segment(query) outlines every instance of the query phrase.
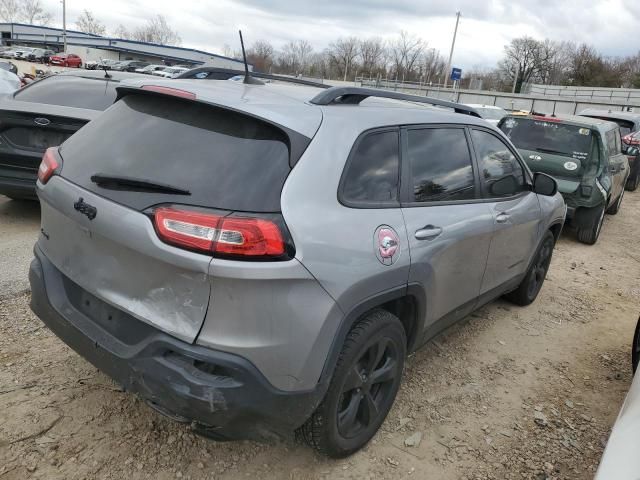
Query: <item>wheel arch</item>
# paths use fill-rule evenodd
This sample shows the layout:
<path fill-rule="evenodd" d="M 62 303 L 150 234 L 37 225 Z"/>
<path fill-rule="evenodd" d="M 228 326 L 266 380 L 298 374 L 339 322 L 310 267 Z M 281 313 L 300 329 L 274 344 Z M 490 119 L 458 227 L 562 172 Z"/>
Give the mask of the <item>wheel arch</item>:
<path fill-rule="evenodd" d="M 333 340 L 322 371 L 319 384 L 328 384 L 332 376 L 341 350 L 347 336 L 354 326 L 370 312 L 376 309 L 383 309 L 397 316 L 405 329 L 407 340 L 407 352 L 413 352 L 420 344 L 421 334 L 424 330 L 424 325 L 426 309 L 426 299 L 423 288 L 416 284 L 409 284 L 378 293 L 365 299 L 353 307 L 343 318 Z"/>

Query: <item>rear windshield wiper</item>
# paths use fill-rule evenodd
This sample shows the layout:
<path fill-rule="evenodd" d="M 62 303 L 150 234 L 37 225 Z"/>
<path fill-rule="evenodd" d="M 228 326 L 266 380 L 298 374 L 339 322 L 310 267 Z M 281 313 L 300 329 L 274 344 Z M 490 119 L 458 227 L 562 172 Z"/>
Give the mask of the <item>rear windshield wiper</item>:
<path fill-rule="evenodd" d="M 564 156 L 572 156 L 569 153 L 556 150 L 543 148 L 539 147 L 536 147 L 535 150 L 544 153 L 556 154 Z"/>
<path fill-rule="evenodd" d="M 191 195 L 190 191 L 169 185 L 147 181 L 147 180 L 128 177 L 114 176 L 103 174 L 96 174 L 90 177 L 92 182 L 104 188 L 118 190 L 153 192 L 180 195 Z"/>

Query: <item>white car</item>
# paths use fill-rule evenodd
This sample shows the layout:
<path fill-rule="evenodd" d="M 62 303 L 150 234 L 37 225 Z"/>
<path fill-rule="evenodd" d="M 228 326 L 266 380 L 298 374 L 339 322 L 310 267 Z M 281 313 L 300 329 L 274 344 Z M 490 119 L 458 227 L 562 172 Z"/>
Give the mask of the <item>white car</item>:
<path fill-rule="evenodd" d="M 159 76 L 166 78 L 174 78 L 183 73 L 189 70 L 188 68 L 180 67 L 167 67 L 162 70 L 159 70 L 152 72 L 152 75 Z"/>
<path fill-rule="evenodd" d="M 167 68 L 165 65 L 156 65 L 152 64 L 141 68 L 135 69 L 135 73 L 152 74 L 154 72 L 163 70 Z"/>
<path fill-rule="evenodd" d="M 636 374 L 612 431 L 595 478 L 597 480 L 638 480 L 640 476 L 640 458 L 638 454 L 640 447 L 640 374 Z M 633 367 L 637 369 L 640 358 L 640 320 L 639 318 L 634 338 L 632 353 Z"/>
<path fill-rule="evenodd" d="M 508 114 L 507 111 L 499 107 L 491 105 L 477 104 L 466 104 L 467 106 L 472 107 L 478 112 L 483 119 L 492 124 L 497 126 L 500 120 Z"/>

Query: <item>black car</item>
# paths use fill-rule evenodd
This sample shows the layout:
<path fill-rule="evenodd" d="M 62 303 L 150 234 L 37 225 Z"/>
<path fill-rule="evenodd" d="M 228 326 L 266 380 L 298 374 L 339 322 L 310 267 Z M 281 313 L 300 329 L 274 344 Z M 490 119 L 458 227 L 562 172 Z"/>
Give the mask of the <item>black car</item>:
<path fill-rule="evenodd" d="M 149 62 L 140 61 L 136 61 L 130 60 L 132 61 L 122 61 L 112 66 L 112 70 L 119 71 L 134 72 L 136 69 L 145 67 L 149 65 Z"/>
<path fill-rule="evenodd" d="M 621 137 L 624 137 L 634 132 L 640 131 L 640 113 L 606 110 L 588 109 L 581 112 L 579 116 L 585 116 L 609 121 L 619 124 Z M 625 188 L 627 190 L 633 191 L 637 189 L 640 184 L 640 157 L 637 155 L 630 155 L 627 151 L 628 145 L 623 142 L 622 147 L 623 152 L 627 155 L 629 163 L 630 173 Z"/>
<path fill-rule="evenodd" d="M 51 50 L 43 49 L 35 49 L 27 55 L 27 60 L 33 62 L 44 63 L 48 63 L 50 56 L 54 54 L 55 52 Z"/>
<path fill-rule="evenodd" d="M 58 146 L 84 125 L 112 104 L 116 98 L 116 87 L 121 80 L 139 76 L 122 72 L 112 72 L 107 75 L 102 71 L 80 71 L 59 73 L 34 82 L 11 95 L 0 98 L 0 193 L 14 199 L 36 199 L 35 186 L 37 175 L 37 170 L 44 152 L 49 146 Z"/>

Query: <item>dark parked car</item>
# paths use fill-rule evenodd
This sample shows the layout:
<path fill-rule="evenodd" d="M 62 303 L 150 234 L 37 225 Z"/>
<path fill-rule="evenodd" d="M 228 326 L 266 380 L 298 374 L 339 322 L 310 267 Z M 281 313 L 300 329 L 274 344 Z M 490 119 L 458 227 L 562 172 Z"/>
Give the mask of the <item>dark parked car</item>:
<path fill-rule="evenodd" d="M 49 63 L 51 56 L 56 54 L 52 50 L 40 49 L 35 49 L 30 53 L 28 54 L 27 59 L 32 62 L 45 63 Z"/>
<path fill-rule="evenodd" d="M 596 118 L 614 122 L 619 126 L 622 138 L 640 130 L 640 113 L 607 110 L 587 109 L 580 113 L 580 116 L 587 116 L 592 118 Z M 623 152 L 628 156 L 630 171 L 629 177 L 626 184 L 626 189 L 630 191 L 636 190 L 640 184 L 640 160 L 634 155 L 627 154 L 627 144 L 623 142 L 622 148 Z"/>
<path fill-rule="evenodd" d="M 149 62 L 137 61 L 130 60 L 132 61 L 122 61 L 112 66 L 112 70 L 116 71 L 120 71 L 133 72 L 137 69 L 145 67 L 149 65 Z"/>
<path fill-rule="evenodd" d="M 567 205 L 567 217 L 576 228 L 579 242 L 590 244 L 596 243 L 600 233 L 605 213 L 615 215 L 620 208 L 629 171 L 628 159 L 621 149 L 622 143 L 618 124 L 600 119 L 578 116 L 549 116 L 539 115 L 517 116 L 509 115 L 498 124 L 518 149 L 532 171 L 547 173 L 555 178 Z"/>
<path fill-rule="evenodd" d="M 15 199 L 22 198 L 35 198 L 35 185 L 38 167 L 44 151 L 49 147 L 59 145 L 100 112 L 112 104 L 117 96 L 115 88 L 124 78 L 130 78 L 133 74 L 123 73 L 112 73 L 108 79 L 101 71 L 92 72 L 82 71 L 59 73 L 34 82 L 13 94 L 0 99 L 0 193 Z"/>

